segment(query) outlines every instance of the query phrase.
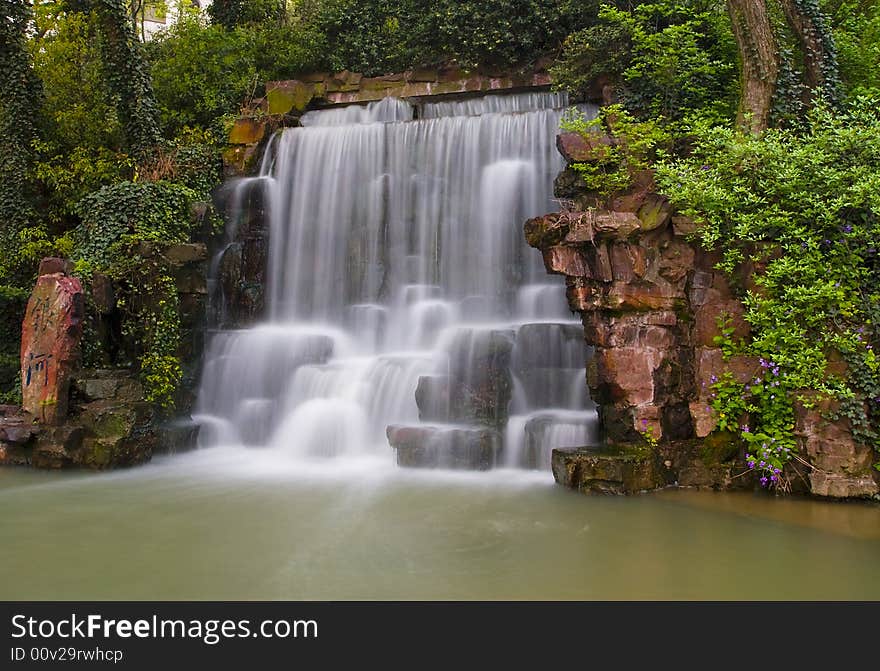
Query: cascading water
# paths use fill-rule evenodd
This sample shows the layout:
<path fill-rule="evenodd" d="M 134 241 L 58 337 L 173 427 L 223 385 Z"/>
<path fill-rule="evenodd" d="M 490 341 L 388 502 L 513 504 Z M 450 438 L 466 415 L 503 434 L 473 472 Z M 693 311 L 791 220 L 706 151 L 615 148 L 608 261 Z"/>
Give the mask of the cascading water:
<path fill-rule="evenodd" d="M 300 457 L 376 456 L 392 459 L 385 430 L 390 425 L 435 426 L 437 436 L 482 423 L 504 440 L 497 462 L 514 467 L 547 468 L 551 448 L 596 443 L 596 412 L 586 393 L 583 368 L 588 354 L 580 327 L 566 309 L 563 288 L 548 279 L 539 256 L 523 241 L 522 224 L 527 218 L 558 208 L 552 199 L 552 181 L 563 165 L 554 142 L 566 100 L 562 94 L 528 93 L 413 106 L 399 99 L 305 114 L 301 128 L 289 129 L 274 138 L 258 176 L 231 185 L 230 218 L 237 221 L 249 201 L 259 199 L 270 224 L 266 323 L 246 330 L 216 332 L 206 357 L 198 405 L 201 444 L 267 445 Z M 483 382 L 475 381 L 488 355 L 506 381 L 489 384 L 499 406 L 478 417 L 459 406 L 471 404 Z M 422 394 L 428 387 L 446 389 L 442 394 Z M 456 384 L 472 395 L 456 394 Z"/>

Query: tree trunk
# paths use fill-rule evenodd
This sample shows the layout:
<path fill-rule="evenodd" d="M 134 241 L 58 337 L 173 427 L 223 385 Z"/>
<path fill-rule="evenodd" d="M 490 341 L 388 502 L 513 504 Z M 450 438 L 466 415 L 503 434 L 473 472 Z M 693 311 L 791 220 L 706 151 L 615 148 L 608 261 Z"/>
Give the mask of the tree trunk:
<path fill-rule="evenodd" d="M 740 55 L 741 67 L 741 92 L 737 123 L 741 127 L 754 133 L 759 133 L 767 128 L 779 70 L 779 60 L 776 41 L 771 25 L 767 9 L 766 0 L 727 0 L 727 5 Z"/>
<path fill-rule="evenodd" d="M 803 53 L 804 63 L 804 72 L 806 83 L 811 90 L 818 90 L 824 98 L 832 102 L 837 100 L 836 82 L 838 75 L 838 68 L 833 41 L 821 15 L 812 15 L 803 7 L 803 0 L 780 0 L 788 24 L 797 39 Z"/>

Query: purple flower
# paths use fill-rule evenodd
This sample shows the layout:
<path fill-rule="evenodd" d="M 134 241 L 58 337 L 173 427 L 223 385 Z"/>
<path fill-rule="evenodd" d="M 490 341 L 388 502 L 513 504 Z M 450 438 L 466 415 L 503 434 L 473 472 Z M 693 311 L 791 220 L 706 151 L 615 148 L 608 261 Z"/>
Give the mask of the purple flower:
<path fill-rule="evenodd" d="M 844 226 L 843 225 L 842 229 L 844 233 L 851 233 L 853 230 L 852 226 L 848 224 Z"/>
<path fill-rule="evenodd" d="M 769 480 L 765 477 L 762 477 L 760 480 L 762 486 L 766 486 L 768 481 Z"/>
<path fill-rule="evenodd" d="M 742 425 L 742 427 L 741 428 L 744 433 L 749 433 L 750 429 L 749 429 L 748 425 Z"/>
<path fill-rule="evenodd" d="M 718 380 L 717 376 L 713 374 L 710 378 L 710 383 L 716 383 Z"/>
<path fill-rule="evenodd" d="M 775 482 L 777 480 L 777 476 L 775 475 L 771 475 L 770 478 L 771 481 Z"/>

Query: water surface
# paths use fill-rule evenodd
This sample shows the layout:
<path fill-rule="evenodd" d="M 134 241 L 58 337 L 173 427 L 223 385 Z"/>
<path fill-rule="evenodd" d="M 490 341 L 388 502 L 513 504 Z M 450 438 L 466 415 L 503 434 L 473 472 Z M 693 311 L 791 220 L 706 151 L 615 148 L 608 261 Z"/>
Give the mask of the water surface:
<path fill-rule="evenodd" d="M 297 462 L 270 450 L 214 448 L 162 459 L 134 470 L 101 474 L 35 472 L 22 469 L 0 469 L 1 599 L 334 599 L 483 599 L 880 599 L 880 509 L 877 505 L 835 504 L 805 500 L 776 500 L 765 495 L 670 491 L 626 498 L 587 497 L 555 486 L 549 473 L 502 469 L 486 474 L 401 470 L 385 460 Z"/>

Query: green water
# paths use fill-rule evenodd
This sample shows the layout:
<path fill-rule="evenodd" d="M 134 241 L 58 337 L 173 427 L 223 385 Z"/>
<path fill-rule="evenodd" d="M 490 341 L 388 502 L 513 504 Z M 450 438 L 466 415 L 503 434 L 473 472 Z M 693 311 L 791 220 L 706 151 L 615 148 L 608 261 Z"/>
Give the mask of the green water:
<path fill-rule="evenodd" d="M 551 475 L 508 472 L 473 474 L 407 472 L 375 463 L 305 466 L 262 451 L 216 449 L 157 460 L 145 467 L 111 474 L 47 473 L 0 468 L 0 599 L 408 599 L 880 599 L 880 506 L 800 500 L 779 501 L 763 495 L 672 491 L 626 498 L 586 497 L 553 485 Z"/>

